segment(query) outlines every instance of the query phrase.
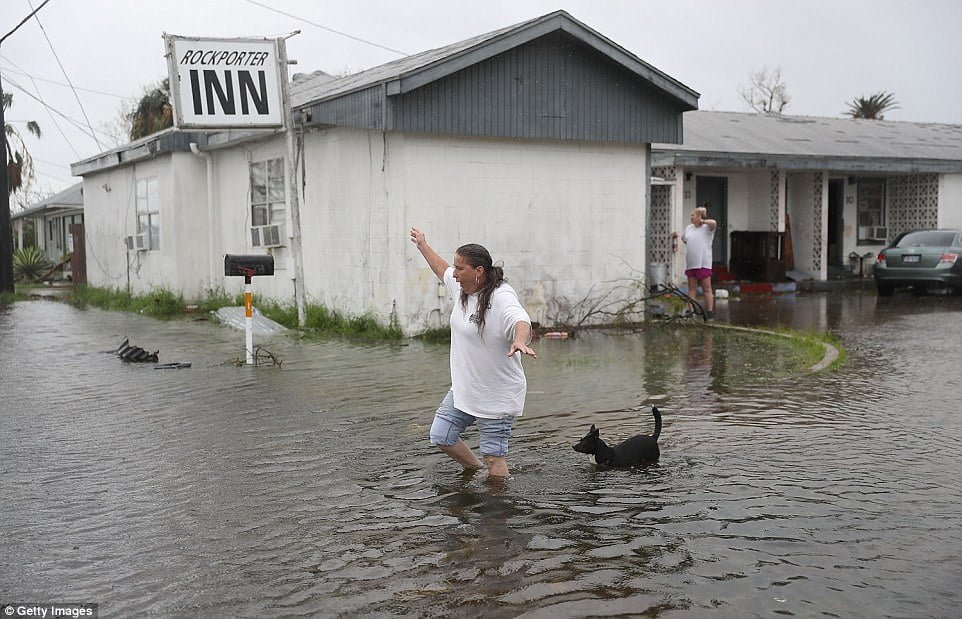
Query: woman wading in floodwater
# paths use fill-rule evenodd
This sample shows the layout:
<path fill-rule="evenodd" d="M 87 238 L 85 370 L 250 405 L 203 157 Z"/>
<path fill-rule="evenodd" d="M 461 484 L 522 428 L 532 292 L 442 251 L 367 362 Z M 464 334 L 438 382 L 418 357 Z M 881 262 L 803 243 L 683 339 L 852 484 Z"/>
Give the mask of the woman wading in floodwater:
<path fill-rule="evenodd" d="M 526 380 L 521 363 L 522 354 L 537 357 L 530 347 L 531 323 L 513 288 L 505 282 L 502 268 L 494 265 L 488 251 L 480 245 L 470 244 L 457 248 L 452 267 L 428 245 L 423 232 L 412 227 L 410 237 L 432 270 L 445 285 L 454 305 L 450 318 L 451 334 L 450 369 L 452 385 L 436 412 L 430 433 L 431 443 L 438 445 L 443 452 L 467 469 L 487 468 L 490 477 L 506 478 L 509 473 L 506 459 L 513 420 L 522 414 L 526 392 Z M 483 464 L 460 437 L 466 427 L 477 424 Z"/>

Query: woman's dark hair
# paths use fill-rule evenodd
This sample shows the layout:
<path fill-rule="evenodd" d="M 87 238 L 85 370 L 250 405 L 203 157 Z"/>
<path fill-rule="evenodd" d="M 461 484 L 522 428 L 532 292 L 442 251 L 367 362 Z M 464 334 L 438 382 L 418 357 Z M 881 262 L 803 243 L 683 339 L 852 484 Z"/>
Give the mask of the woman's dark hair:
<path fill-rule="evenodd" d="M 485 322 L 485 314 L 490 305 L 490 300 L 494 290 L 505 280 L 502 266 L 494 265 L 490 254 L 486 248 L 477 244 L 466 244 L 456 249 L 456 254 L 460 256 L 473 268 L 481 267 L 486 275 L 478 294 L 478 308 L 477 313 L 478 333 L 482 332 Z M 461 300 L 462 308 L 466 309 L 468 295 L 462 291 Z"/>

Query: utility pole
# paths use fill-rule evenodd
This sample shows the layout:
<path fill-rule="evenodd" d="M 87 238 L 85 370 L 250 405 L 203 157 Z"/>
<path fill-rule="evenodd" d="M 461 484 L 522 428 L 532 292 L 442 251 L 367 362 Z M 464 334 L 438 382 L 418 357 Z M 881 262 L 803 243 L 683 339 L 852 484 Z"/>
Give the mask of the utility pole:
<path fill-rule="evenodd" d="M 0 82 L 0 125 L 3 129 L 3 135 L 0 141 L 0 160 L 3 164 L 3 169 L 0 175 L 0 213 L 0 293 L 8 292 L 13 293 L 15 289 L 14 285 L 13 264 L 13 243 L 11 221 L 9 181 L 9 170 L 6 133 L 5 116 L 2 102 L 3 98 L 2 82 Z"/>
<path fill-rule="evenodd" d="M 0 140 L 0 160 L 3 166 L 0 181 L 0 293 L 6 292 L 13 293 L 15 289 L 13 273 L 13 243 L 11 222 L 9 176 L 9 155 L 7 147 L 5 116 L 3 103 L 3 93 L 2 82 L 0 82 L 0 130 L 3 134 Z M 47 4 L 51 0 L 45 0 L 9 32 L 0 39 L 0 45 Z"/>
<path fill-rule="evenodd" d="M 292 63 L 287 56 L 286 39 L 300 33 L 299 29 L 286 37 L 277 39 L 279 68 L 286 135 L 286 144 L 285 171 L 287 180 L 291 222 L 291 249 L 294 265 L 294 284 L 295 302 L 299 327 L 304 328 L 306 324 L 306 296 L 304 275 L 300 209 L 297 181 L 296 156 L 296 128 L 294 123 L 289 90 L 289 72 L 288 65 Z"/>

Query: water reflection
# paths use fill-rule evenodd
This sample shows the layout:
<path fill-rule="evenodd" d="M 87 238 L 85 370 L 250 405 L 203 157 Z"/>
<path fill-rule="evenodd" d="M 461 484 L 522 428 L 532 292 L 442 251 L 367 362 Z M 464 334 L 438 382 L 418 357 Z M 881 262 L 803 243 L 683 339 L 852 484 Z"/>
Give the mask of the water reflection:
<path fill-rule="evenodd" d="M 799 296 L 790 300 L 730 301 L 724 311 L 731 322 L 830 330 L 845 342 L 850 360 L 838 371 L 816 374 L 799 371 L 793 353 L 774 340 L 720 330 L 669 325 L 634 333 L 596 332 L 571 340 L 538 341 L 539 359 L 526 362 L 530 390 L 526 411 L 515 427 L 508 484 L 493 486 L 482 474 L 466 475 L 427 443 L 427 430 L 445 384 L 446 347 L 417 343 L 388 346 L 273 338 L 262 343 L 285 361 L 282 368 L 237 368 L 223 361 L 242 356 L 243 334 L 204 322 L 154 320 L 45 302 L 19 303 L 0 311 L 0 452 L 5 497 L 0 512 L 0 599 L 73 599 L 99 602 L 103 616 L 209 615 L 566 617 L 657 614 L 796 615 L 950 616 L 962 601 L 958 592 L 962 489 L 957 479 L 962 429 L 958 408 L 959 299 L 875 299 L 870 295 Z M 612 442 L 651 430 L 651 404 L 664 413 L 660 462 L 640 470 L 602 470 L 570 447 L 594 422 Z M 114 348 L 124 338 L 161 352 L 161 361 L 191 361 L 190 370 L 157 371 L 98 352 Z"/>

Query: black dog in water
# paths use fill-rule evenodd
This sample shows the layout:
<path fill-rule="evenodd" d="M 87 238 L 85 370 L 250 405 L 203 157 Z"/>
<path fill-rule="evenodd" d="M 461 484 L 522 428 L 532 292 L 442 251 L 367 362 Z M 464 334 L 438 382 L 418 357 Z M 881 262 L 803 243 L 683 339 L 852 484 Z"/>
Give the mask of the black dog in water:
<path fill-rule="evenodd" d="M 660 434 L 662 423 L 660 412 L 653 405 L 652 412 L 655 422 L 655 427 L 653 435 L 636 435 L 613 447 L 609 447 L 599 436 L 599 431 L 593 424 L 586 436 L 573 446 L 573 450 L 594 456 L 597 464 L 613 467 L 628 467 L 637 465 L 657 462 L 660 452 L 657 440 Z"/>

